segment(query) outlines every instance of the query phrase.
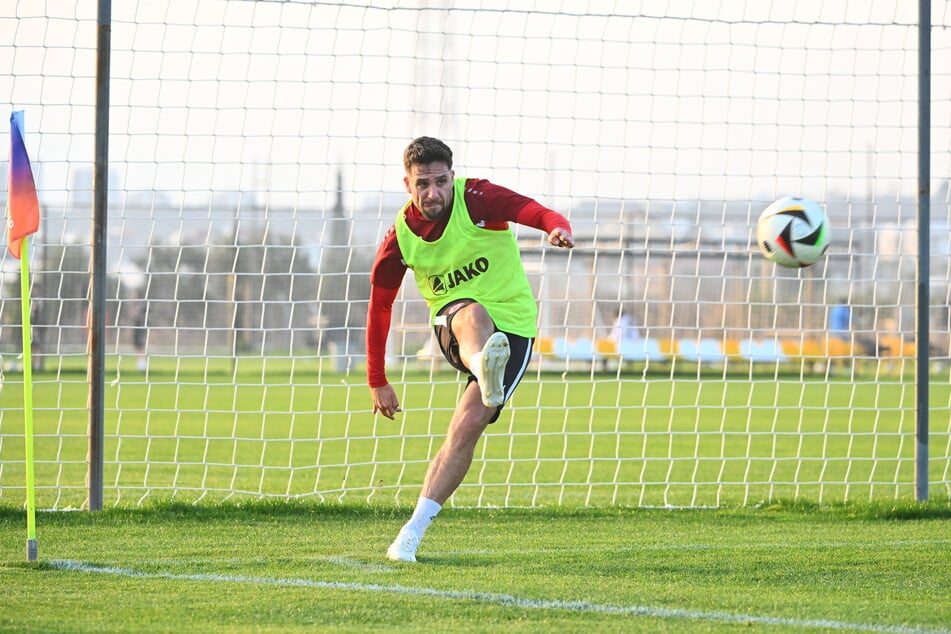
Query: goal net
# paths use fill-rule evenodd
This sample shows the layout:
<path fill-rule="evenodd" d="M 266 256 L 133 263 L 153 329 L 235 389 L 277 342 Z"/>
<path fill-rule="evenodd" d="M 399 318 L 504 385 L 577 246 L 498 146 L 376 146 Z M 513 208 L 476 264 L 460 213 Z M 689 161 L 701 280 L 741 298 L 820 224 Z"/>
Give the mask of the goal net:
<path fill-rule="evenodd" d="M 915 3 L 824 2 L 688 3 L 468 0 L 434 2 L 130 1 L 112 5 L 107 237 L 105 505 L 135 505 L 145 501 L 301 498 L 358 503 L 413 503 L 466 381 L 440 358 L 416 285 L 405 282 L 395 306 L 386 367 L 405 410 L 394 422 L 374 415 L 365 375 L 364 344 L 370 266 L 380 239 L 405 201 L 401 151 L 416 135 L 438 136 L 454 149 L 457 175 L 485 178 L 536 199 L 570 217 L 578 248 L 553 250 L 533 228 L 515 229 L 540 310 L 536 355 L 514 397 L 480 442 L 472 469 L 451 502 L 457 505 L 731 505 L 789 498 L 821 502 L 915 497 L 916 351 L 928 345 L 931 356 L 929 481 L 936 496 L 951 494 L 951 400 L 949 354 L 951 283 L 951 76 L 946 65 L 932 65 L 930 341 L 916 338 L 917 196 L 917 16 Z M 95 119 L 96 2 L 5 2 L 0 9 L 0 89 L 22 111 L 43 213 L 30 258 L 37 503 L 43 508 L 83 507 L 87 502 L 87 356 Z M 0 505 L 22 505 L 25 473 L 18 262 L 4 252 L 0 289 Z M 825 206 L 832 242 L 825 258 L 806 270 L 782 269 L 763 258 L 754 242 L 757 216 L 771 201 L 790 194 L 810 198 Z M 934 60 L 951 55 L 951 4 L 933 2 Z"/>

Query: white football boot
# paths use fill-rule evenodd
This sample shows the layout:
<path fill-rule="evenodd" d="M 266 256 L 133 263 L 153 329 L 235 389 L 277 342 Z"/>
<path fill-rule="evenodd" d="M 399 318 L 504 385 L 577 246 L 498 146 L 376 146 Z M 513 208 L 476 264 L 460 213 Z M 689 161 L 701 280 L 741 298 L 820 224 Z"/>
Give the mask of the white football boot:
<path fill-rule="evenodd" d="M 393 561 L 403 562 L 416 563 L 416 551 L 420 543 L 420 538 L 415 532 L 405 529 L 401 529 L 393 543 L 388 548 L 386 554 L 387 558 Z"/>
<path fill-rule="evenodd" d="M 480 367 L 480 372 L 477 376 L 481 390 L 483 403 L 488 407 L 498 407 L 504 403 L 504 374 L 510 355 L 509 340 L 503 332 L 495 332 L 486 342 L 481 352 L 481 356 L 478 360 Z"/>

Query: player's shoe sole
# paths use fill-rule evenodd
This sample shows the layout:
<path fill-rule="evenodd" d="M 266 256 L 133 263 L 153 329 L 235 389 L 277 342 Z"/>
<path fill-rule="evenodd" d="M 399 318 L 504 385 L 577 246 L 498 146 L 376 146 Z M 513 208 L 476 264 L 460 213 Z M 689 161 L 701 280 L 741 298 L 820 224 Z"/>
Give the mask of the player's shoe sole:
<path fill-rule="evenodd" d="M 413 563 L 417 562 L 415 554 L 420 542 L 420 538 L 413 532 L 401 529 L 395 540 L 388 548 L 386 554 L 387 558 L 393 561 Z"/>
<path fill-rule="evenodd" d="M 480 387 L 482 394 L 482 401 L 488 407 L 498 407 L 504 403 L 504 374 L 510 355 L 509 341 L 504 333 L 496 331 L 486 342 L 482 350 L 482 355 L 480 360 L 481 368 L 481 376 Z"/>

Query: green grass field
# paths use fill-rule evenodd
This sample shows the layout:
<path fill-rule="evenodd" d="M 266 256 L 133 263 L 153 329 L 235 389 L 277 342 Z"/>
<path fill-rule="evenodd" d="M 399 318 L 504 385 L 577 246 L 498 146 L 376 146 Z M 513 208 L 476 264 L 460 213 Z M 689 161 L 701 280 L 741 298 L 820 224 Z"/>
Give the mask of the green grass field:
<path fill-rule="evenodd" d="M 914 498 L 914 383 L 907 379 L 870 380 L 792 375 L 631 374 L 532 374 L 523 381 L 512 402 L 481 442 L 474 470 L 455 498 L 460 505 L 530 506 L 535 505 L 682 506 L 743 505 L 776 499 L 801 499 L 819 502 Z M 158 359 L 148 376 L 111 367 L 106 377 L 105 504 L 134 505 L 143 500 L 312 497 L 352 503 L 373 499 L 412 503 L 429 459 L 440 441 L 462 384 L 455 374 L 407 374 L 397 377 L 404 411 L 395 423 L 372 415 L 362 372 L 343 375 L 325 371 L 311 359 L 243 359 L 234 367 L 225 359 Z M 85 499 L 88 387 L 81 369 L 36 375 L 34 388 L 38 501 L 39 508 L 78 508 Z M 0 463 L 3 469 L 0 505 L 20 504 L 23 483 L 22 388 L 10 374 L 0 394 Z M 931 427 L 931 478 L 938 496 L 947 497 L 950 384 L 936 381 L 930 393 L 938 413 Z"/>
<path fill-rule="evenodd" d="M 932 501 L 914 503 L 913 385 L 909 380 L 869 381 L 790 376 L 539 374 L 525 380 L 511 406 L 485 436 L 467 482 L 427 534 L 416 565 L 392 564 L 382 555 L 414 502 L 428 459 L 439 443 L 460 385 L 454 374 L 406 374 L 399 383 L 406 410 L 395 423 L 371 415 L 363 377 L 335 375 L 303 364 L 242 360 L 238 367 L 193 361 L 155 368 L 148 376 L 112 373 L 107 388 L 105 511 L 50 511 L 37 514 L 40 561 L 25 562 L 26 519 L 23 504 L 22 386 L 9 374 L 0 396 L 0 631 L 32 632 L 516 631 L 812 631 L 951 632 L 951 500 L 947 488 L 947 419 L 932 427 Z M 79 370 L 36 376 L 37 479 L 39 508 L 77 508 L 85 501 L 86 383 Z M 951 385 L 934 386 L 931 398 L 946 414 Z"/>
<path fill-rule="evenodd" d="M 407 513 L 390 507 L 272 503 L 236 505 L 158 505 L 135 509 L 39 514 L 40 562 L 25 564 L 23 511 L 0 511 L 0 632 L 302 632 L 327 631 L 710 632 L 767 631 L 948 632 L 951 625 L 951 511 L 947 503 L 834 505 L 777 504 L 754 508 L 707 510 L 620 509 L 616 508 L 446 509 L 430 528 L 415 565 L 389 563 L 382 555 Z"/>

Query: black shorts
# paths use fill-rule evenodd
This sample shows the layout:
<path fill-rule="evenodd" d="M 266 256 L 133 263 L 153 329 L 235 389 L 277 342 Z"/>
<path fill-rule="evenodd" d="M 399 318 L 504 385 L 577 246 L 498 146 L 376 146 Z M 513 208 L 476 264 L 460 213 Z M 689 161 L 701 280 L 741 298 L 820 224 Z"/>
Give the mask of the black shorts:
<path fill-rule="evenodd" d="M 467 374 L 469 383 L 477 380 L 460 358 L 458 342 L 452 331 L 452 320 L 455 313 L 461 308 L 476 301 L 471 299 L 461 299 L 446 305 L 438 312 L 434 332 L 441 351 L 450 365 L 459 371 Z M 503 331 L 509 341 L 510 355 L 503 378 L 504 402 L 507 402 L 524 375 L 531 359 L 533 339 L 524 337 Z M 499 416 L 503 406 L 499 406 L 490 423 L 496 421 Z"/>

